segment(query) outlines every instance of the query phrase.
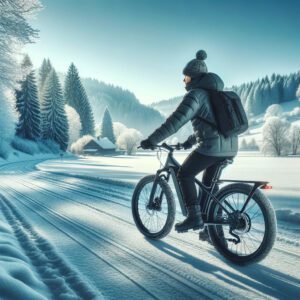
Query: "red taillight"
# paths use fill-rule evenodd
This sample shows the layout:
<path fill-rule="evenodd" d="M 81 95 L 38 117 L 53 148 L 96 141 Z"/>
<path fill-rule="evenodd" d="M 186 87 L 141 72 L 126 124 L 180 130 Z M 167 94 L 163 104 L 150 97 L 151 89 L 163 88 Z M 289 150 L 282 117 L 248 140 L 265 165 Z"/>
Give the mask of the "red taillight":
<path fill-rule="evenodd" d="M 272 189 L 272 186 L 270 185 L 266 184 L 262 186 L 261 189 Z"/>

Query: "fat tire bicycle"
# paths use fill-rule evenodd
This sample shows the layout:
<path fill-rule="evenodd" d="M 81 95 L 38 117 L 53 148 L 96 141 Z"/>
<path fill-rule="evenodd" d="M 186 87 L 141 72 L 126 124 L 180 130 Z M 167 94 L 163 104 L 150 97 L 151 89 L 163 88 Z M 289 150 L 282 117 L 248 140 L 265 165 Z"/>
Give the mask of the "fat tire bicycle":
<path fill-rule="evenodd" d="M 276 237 L 277 225 L 275 212 L 269 200 L 260 189 L 271 189 L 267 181 L 252 181 L 219 179 L 222 171 L 227 165 L 232 163 L 234 159 L 225 159 L 218 165 L 210 186 L 206 186 L 196 178 L 195 184 L 202 189 L 202 195 L 207 194 L 205 203 L 201 207 L 204 224 L 208 229 L 209 238 L 216 250 L 229 261 L 239 265 L 245 265 L 258 262 L 265 258 L 273 247 Z M 161 239 L 169 234 L 173 227 L 176 212 L 175 199 L 168 180 L 172 179 L 183 216 L 188 215 L 184 203 L 181 189 L 176 175 L 180 165 L 173 155 L 174 150 L 182 149 L 181 144 L 171 145 L 164 143 L 155 147 L 160 152 L 164 150 L 169 151 L 164 166 L 154 174 L 143 177 L 136 185 L 132 198 L 132 213 L 134 221 L 139 231 L 149 239 Z M 226 184 L 214 194 L 215 187 L 220 184 Z M 200 202 L 201 193 L 198 193 L 198 201 Z"/>

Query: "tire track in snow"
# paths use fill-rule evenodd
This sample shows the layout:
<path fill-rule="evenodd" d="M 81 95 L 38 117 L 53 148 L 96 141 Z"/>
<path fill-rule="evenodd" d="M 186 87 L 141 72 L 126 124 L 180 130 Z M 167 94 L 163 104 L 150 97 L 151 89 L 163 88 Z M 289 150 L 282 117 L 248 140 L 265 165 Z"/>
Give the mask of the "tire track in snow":
<path fill-rule="evenodd" d="M 133 250 L 124 245 L 118 243 L 108 237 L 101 234 L 89 226 L 81 224 L 72 220 L 68 217 L 58 213 L 28 196 L 20 193 L 16 190 L 12 188 L 8 188 L 15 193 L 20 195 L 20 197 L 26 198 L 26 202 L 29 202 L 41 208 L 49 214 L 53 215 L 64 222 L 71 224 L 76 228 L 76 231 L 80 231 L 86 235 L 87 233 L 95 239 L 94 242 L 101 244 L 99 240 L 106 242 L 118 249 L 123 251 L 128 255 L 147 265 L 147 267 L 143 266 L 139 267 L 140 270 L 145 270 L 145 272 L 149 273 L 149 268 L 153 267 L 156 271 L 154 276 L 157 276 L 157 271 L 164 274 L 164 278 L 160 276 L 160 280 L 165 278 L 166 275 L 177 283 L 172 285 L 172 291 L 176 289 L 180 291 L 180 293 L 184 293 L 184 291 L 191 291 L 196 297 L 186 296 L 182 299 L 192 298 L 191 299 L 212 299 L 228 299 L 234 297 L 232 292 L 223 287 L 222 290 L 215 291 L 215 285 L 208 280 L 200 280 L 184 273 L 179 270 L 169 270 L 160 266 L 152 261 L 149 260 Z M 52 222 L 47 220 L 51 224 L 80 244 L 76 237 L 71 235 L 63 230 Z M 22 202 L 20 199 L 12 195 L 10 195 L 20 202 Z M 186 287 L 183 289 L 178 287 L 179 284 Z M 164 282 L 164 286 L 169 283 L 168 282 Z M 37 214 L 40 214 L 35 210 L 33 211 Z M 96 252 L 92 254 L 99 256 Z M 167 295 L 173 294 L 170 291 Z M 159 293 L 157 297 L 161 299 Z M 124 259 L 123 255 L 119 256 Z M 152 292 L 156 294 L 156 291 Z M 48 219 L 43 217 L 41 218 Z"/>
<path fill-rule="evenodd" d="M 112 217 L 117 220 L 125 223 L 134 227 L 135 227 L 135 224 L 119 217 L 105 211 L 92 206 L 92 205 L 87 204 L 70 198 L 65 196 L 60 195 L 56 192 L 50 191 L 49 197 L 50 196 L 73 202 L 75 202 L 99 213 L 107 216 Z M 185 241 L 179 239 L 175 237 L 169 236 L 169 238 L 175 241 L 181 245 L 182 249 L 187 248 L 188 248 L 192 250 L 198 249 L 202 251 L 204 250 L 211 251 L 214 249 L 210 246 L 201 244 L 201 246 L 198 246 L 188 241 L 183 240 Z M 250 283 L 251 280 L 249 280 L 249 284 L 244 285 L 244 289 L 248 291 L 257 295 L 257 297 L 264 297 L 262 296 L 264 295 L 257 291 L 253 290 L 253 288 L 252 284 L 257 285 L 262 285 L 258 283 Z M 190 234 L 195 236 L 196 238 L 197 233 L 192 232 Z M 21 183 L 29 188 L 31 188 L 22 181 Z M 229 279 L 235 282 L 235 281 L 234 277 Z M 241 284 L 237 281 L 236 282 L 237 284 Z M 294 253 L 290 253 L 288 254 L 292 254 Z M 174 271 L 172 272 L 176 272 L 176 270 Z"/>
<path fill-rule="evenodd" d="M 14 205 L 9 202 L 5 197 L 0 194 L 0 205 L 6 219 L 11 226 L 17 239 L 24 251 L 35 267 L 42 280 L 48 288 L 54 299 L 62 299 L 66 298 L 79 299 L 99 299 L 100 295 L 88 284 L 81 280 L 76 272 L 64 261 L 60 258 L 50 243 L 36 233 L 32 227 L 18 211 Z"/>
<path fill-rule="evenodd" d="M 88 247 L 87 248 L 86 243 L 81 242 L 74 236 L 70 234 L 65 231 L 60 227 L 51 221 L 40 213 L 33 209 L 31 205 L 28 205 L 28 203 L 33 203 L 38 206 L 43 208 L 41 210 L 45 210 L 52 215 L 53 215 L 53 212 L 50 212 L 50 209 L 48 209 L 43 205 L 41 205 L 31 198 L 23 194 L 20 194 L 20 197 L 28 199 L 24 202 L 28 202 L 26 204 L 21 200 L 8 192 L 6 188 L 6 192 L 9 196 L 13 198 L 19 202 L 34 213 L 36 214 L 51 225 L 78 244 L 86 250 L 91 253 L 99 259 L 103 261 L 113 269 L 124 276 L 125 277 L 130 281 L 136 285 L 141 289 L 146 292 L 147 295 L 154 299 L 160 299 L 150 292 L 143 286 L 127 275 L 126 273 L 115 266 L 107 260 L 102 257 Z M 15 189 L 11 189 L 14 193 L 18 193 Z M 79 230 L 81 232 L 84 234 L 86 233 L 81 230 Z M 78 233 L 78 228 L 78 226 L 77 226 L 76 230 Z"/>
<path fill-rule="evenodd" d="M 82 194 L 99 199 L 103 200 L 104 201 L 112 203 L 129 208 L 131 203 L 130 204 L 130 199 L 125 200 L 129 205 L 126 205 L 114 200 L 113 199 L 118 197 L 119 196 L 117 190 L 112 189 L 107 192 L 104 188 L 98 187 L 98 193 L 103 193 L 109 197 L 102 197 L 98 195 L 92 194 L 89 192 L 85 192 L 79 191 L 73 188 L 73 186 L 69 183 L 65 183 L 67 182 L 62 183 L 58 180 L 51 178 L 51 181 L 58 183 L 61 188 L 67 191 L 70 191 L 74 192 L 78 194 Z M 275 245 L 276 246 L 272 249 L 275 250 L 285 254 L 294 256 L 295 257 L 300 258 L 300 253 L 290 251 L 279 246 Z M 74 201 L 99 211 L 103 213 L 106 213 L 90 205 L 71 199 L 69 200 Z M 212 249 L 208 246 L 204 246 L 204 245 L 200 247 L 196 245 L 197 248 L 203 249 L 204 248 L 210 250 Z M 92 191 L 91 189 L 84 186 L 83 185 L 81 189 Z M 171 238 L 175 239 L 181 242 L 181 240 L 174 237 Z M 196 233 L 191 232 L 191 234 L 199 235 Z M 110 216 L 115 217 L 115 218 L 120 219 L 119 218 L 113 215 Z M 47 182 L 47 177 L 41 177 L 44 178 Z M 124 222 L 129 222 L 125 220 L 124 220 Z M 196 246 L 194 244 L 190 244 L 194 246 Z M 64 187 L 61 186 L 63 183 Z M 131 224 L 135 226 L 132 222 Z M 108 199 L 110 198 L 114 198 L 112 199 Z M 59 175 L 62 176 L 64 175 Z"/>

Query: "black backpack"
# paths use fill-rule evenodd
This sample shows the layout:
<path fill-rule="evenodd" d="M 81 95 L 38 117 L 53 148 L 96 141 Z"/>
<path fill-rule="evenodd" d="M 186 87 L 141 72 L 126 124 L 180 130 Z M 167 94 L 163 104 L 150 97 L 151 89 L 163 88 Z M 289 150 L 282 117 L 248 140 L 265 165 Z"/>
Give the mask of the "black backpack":
<path fill-rule="evenodd" d="M 217 128 L 219 132 L 226 138 L 231 136 L 240 134 L 244 132 L 248 129 L 248 120 L 240 98 L 235 92 L 229 91 L 221 91 L 209 90 L 210 97 L 210 101 L 214 114 L 217 124 Z"/>

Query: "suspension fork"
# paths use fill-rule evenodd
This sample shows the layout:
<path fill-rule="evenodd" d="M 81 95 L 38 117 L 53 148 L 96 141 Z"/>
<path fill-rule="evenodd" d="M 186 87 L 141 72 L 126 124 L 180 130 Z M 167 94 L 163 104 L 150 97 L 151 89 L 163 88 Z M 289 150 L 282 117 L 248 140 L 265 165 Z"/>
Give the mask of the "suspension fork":
<path fill-rule="evenodd" d="M 163 177 L 167 182 L 169 179 L 169 171 L 167 175 L 167 176 L 163 174 L 163 175 L 160 174 L 164 171 L 166 171 L 164 167 L 163 169 L 159 169 L 156 173 L 153 185 L 151 191 L 150 196 L 149 203 L 154 203 L 154 195 L 155 195 L 158 183 L 160 177 Z M 163 191 L 162 190 L 159 196 L 160 203 L 161 205 L 163 195 Z"/>

